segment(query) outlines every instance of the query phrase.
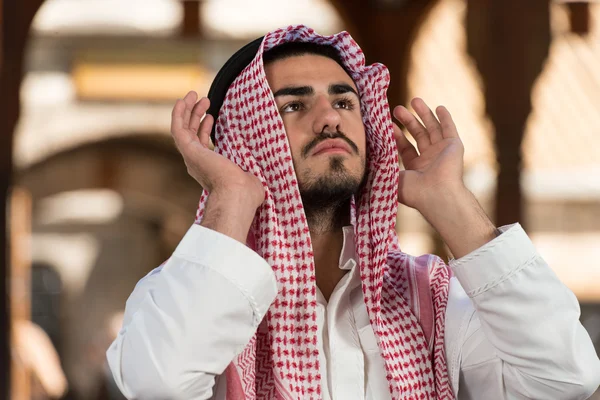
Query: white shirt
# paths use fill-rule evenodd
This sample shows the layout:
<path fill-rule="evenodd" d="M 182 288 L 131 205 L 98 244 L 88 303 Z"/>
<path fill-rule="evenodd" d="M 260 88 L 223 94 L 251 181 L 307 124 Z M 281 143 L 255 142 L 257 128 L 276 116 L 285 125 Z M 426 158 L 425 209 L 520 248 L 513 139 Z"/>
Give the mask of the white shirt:
<path fill-rule="evenodd" d="M 451 279 L 446 317 L 445 345 L 449 376 L 457 399 L 587 399 L 600 384 L 600 363 L 588 334 L 579 322 L 579 306 L 573 293 L 564 286 L 536 251 L 519 224 L 501 228 L 502 234 L 476 251 L 450 264 L 456 277 Z M 277 293 L 275 277 L 269 265 L 253 251 L 231 238 L 194 224 L 189 230 L 168 262 L 150 273 L 138 283 L 127 302 L 122 330 L 107 352 L 108 361 L 118 387 L 128 399 L 205 399 L 224 400 L 227 385 L 223 371 L 251 338 Z M 335 287 L 328 304 L 320 293 L 318 297 L 318 330 L 323 399 L 383 400 L 391 398 L 385 376 L 385 367 L 367 316 L 353 250 L 354 246 L 352 229 L 345 229 L 340 268 L 350 270 Z"/>

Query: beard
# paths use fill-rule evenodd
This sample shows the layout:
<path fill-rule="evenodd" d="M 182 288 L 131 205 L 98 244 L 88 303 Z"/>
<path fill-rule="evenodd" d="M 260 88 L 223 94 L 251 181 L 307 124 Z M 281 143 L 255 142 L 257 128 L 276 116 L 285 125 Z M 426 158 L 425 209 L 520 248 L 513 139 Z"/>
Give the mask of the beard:
<path fill-rule="evenodd" d="M 326 172 L 318 177 L 307 171 L 299 181 L 300 193 L 308 223 L 311 232 L 325 232 L 342 228 L 349 221 L 351 199 L 358 194 L 365 182 L 367 175 L 364 166 L 361 174 L 352 174 L 344 164 L 344 157 L 334 157 L 329 160 L 329 166 Z"/>

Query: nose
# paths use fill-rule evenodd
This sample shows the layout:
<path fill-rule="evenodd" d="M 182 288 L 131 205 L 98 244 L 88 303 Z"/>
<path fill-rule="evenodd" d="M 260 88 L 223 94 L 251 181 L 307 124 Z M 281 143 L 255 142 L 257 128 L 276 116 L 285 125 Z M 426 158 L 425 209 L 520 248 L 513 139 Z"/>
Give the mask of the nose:
<path fill-rule="evenodd" d="M 313 130 L 315 134 L 319 134 L 323 132 L 335 132 L 341 129 L 340 125 L 341 121 L 340 114 L 331 104 L 326 96 L 319 96 L 315 103 L 314 108 L 315 117 L 313 125 Z"/>

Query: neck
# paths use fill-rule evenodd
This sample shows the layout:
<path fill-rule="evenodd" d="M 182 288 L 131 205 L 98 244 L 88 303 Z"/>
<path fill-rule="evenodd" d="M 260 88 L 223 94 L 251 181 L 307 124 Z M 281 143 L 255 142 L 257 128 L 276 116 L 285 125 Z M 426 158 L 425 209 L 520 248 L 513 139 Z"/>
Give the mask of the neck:
<path fill-rule="evenodd" d="M 350 223 L 350 201 L 345 204 L 329 209 L 307 212 L 307 217 L 310 233 L 314 256 L 315 264 L 316 283 L 327 301 L 328 301 L 335 287 L 347 271 L 339 269 L 339 260 L 343 246 L 344 237 L 342 228 Z"/>

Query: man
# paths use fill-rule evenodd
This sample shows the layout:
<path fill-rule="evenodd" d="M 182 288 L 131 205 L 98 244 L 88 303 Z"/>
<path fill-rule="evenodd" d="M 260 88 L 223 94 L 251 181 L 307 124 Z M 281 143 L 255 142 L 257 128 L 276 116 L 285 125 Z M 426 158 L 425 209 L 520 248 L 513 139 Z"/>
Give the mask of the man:
<path fill-rule="evenodd" d="M 191 92 L 174 105 L 171 131 L 191 175 L 205 188 L 196 221 L 170 259 L 139 282 L 128 301 L 122 331 L 106 353 L 117 384 L 129 399 L 481 399 L 586 399 L 600 383 L 600 364 L 589 337 L 578 321 L 579 311 L 575 296 L 564 287 L 537 253 L 519 224 L 496 229 L 462 181 L 463 147 L 448 110 L 438 107 L 436 117 L 420 98 L 412 103 L 423 124 L 403 107 L 395 107 L 394 115 L 416 139 L 416 149 L 391 119 L 385 94 L 390 77 L 382 65 L 365 66 L 361 50 L 346 32 L 323 38 L 302 25 L 274 31 L 236 53 L 218 74 L 207 100 Z M 436 256 L 413 257 L 399 251 L 394 226 L 398 202 L 417 209 L 442 236 L 456 258 L 451 264 L 455 276 Z M 212 131 L 216 152 L 208 150 Z M 398 153 L 406 169 L 399 172 Z"/>

